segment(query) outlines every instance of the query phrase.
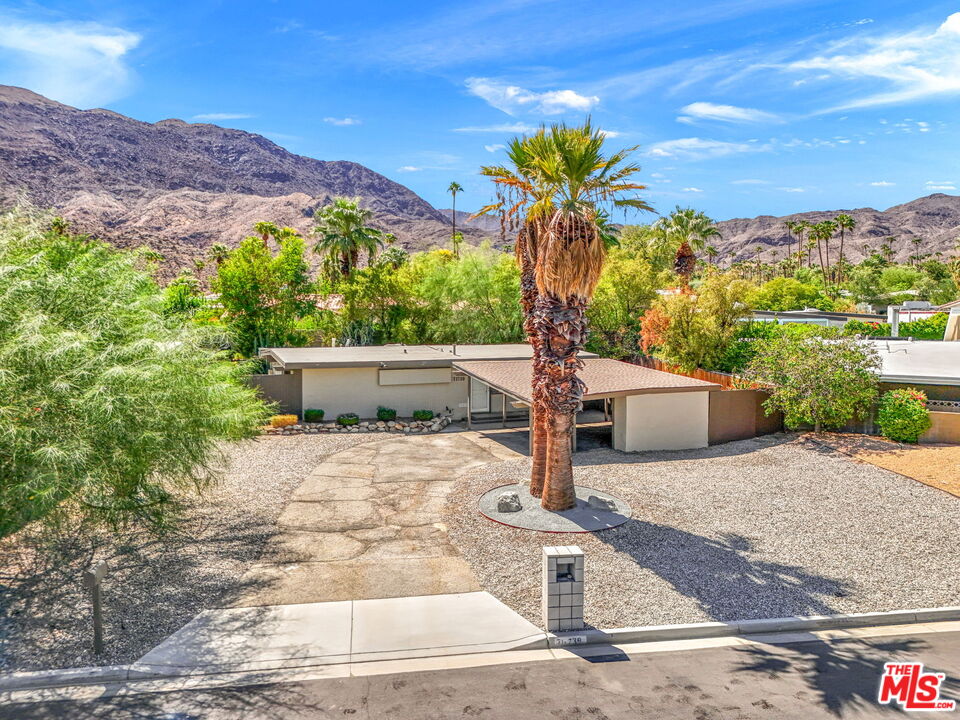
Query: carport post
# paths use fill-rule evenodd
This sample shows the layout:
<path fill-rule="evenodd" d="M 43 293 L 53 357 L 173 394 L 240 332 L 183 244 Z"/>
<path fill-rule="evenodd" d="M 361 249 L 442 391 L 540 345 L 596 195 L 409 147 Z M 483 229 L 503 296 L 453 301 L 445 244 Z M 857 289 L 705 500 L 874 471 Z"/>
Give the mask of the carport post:
<path fill-rule="evenodd" d="M 505 428 L 507 427 L 507 415 L 506 408 L 507 398 L 506 394 L 502 394 L 502 427 Z"/>
<path fill-rule="evenodd" d="M 470 379 L 468 376 L 467 383 L 467 405 L 466 414 L 467 428 L 468 430 L 472 429 L 472 409 L 471 400 Z"/>

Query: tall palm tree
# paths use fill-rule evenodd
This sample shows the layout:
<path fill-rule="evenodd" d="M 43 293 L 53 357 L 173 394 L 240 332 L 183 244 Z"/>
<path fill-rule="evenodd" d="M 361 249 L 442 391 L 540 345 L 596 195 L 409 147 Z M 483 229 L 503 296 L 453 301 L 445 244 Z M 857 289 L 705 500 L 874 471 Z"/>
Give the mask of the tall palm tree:
<path fill-rule="evenodd" d="M 542 147 L 542 137 L 546 132 L 543 127 L 532 137 L 513 138 L 508 145 L 507 154 L 511 166 L 483 166 L 480 173 L 491 178 L 498 188 L 498 202 L 485 206 L 478 211 L 477 215 L 497 212 L 501 221 L 501 230 L 505 231 L 507 219 L 523 216 L 514 247 L 516 258 L 520 272 L 520 300 L 524 318 L 524 330 L 532 348 L 533 377 L 538 376 L 542 371 L 543 356 L 541 339 L 534 325 L 534 311 L 538 295 L 536 280 L 536 268 L 540 238 L 544 233 L 543 221 L 552 189 L 539 182 L 533 152 L 534 143 Z M 532 387 L 531 426 L 529 431 L 532 439 L 530 493 L 534 497 L 542 497 L 546 478 L 547 464 L 548 409 L 540 386 L 534 383 Z"/>
<path fill-rule="evenodd" d="M 843 213 L 836 216 L 833 221 L 838 229 L 840 234 L 840 243 L 838 265 L 839 270 L 836 282 L 842 282 L 843 278 L 844 247 L 845 231 L 854 229 L 856 225 L 855 219 L 847 214 Z"/>
<path fill-rule="evenodd" d="M 609 207 L 651 210 L 650 206 L 635 194 L 646 187 L 631 180 L 640 166 L 626 162 L 633 148 L 625 149 L 607 156 L 603 154 L 604 135 L 587 121 L 582 127 L 554 125 L 533 144 L 535 175 L 538 183 L 552 191 L 539 208 L 530 209 L 545 218 L 536 267 L 537 298 L 534 310 L 534 325 L 541 338 L 543 359 L 539 375 L 533 381 L 541 386 L 549 414 L 547 444 L 548 466 L 541 504 L 546 510 L 559 511 L 574 507 L 576 503 L 572 466 L 572 434 L 585 386 L 576 373 L 583 363 L 577 356 L 587 337 L 586 310 L 601 273 L 606 254 L 605 209 Z"/>
<path fill-rule="evenodd" d="M 836 227 L 832 221 L 827 220 L 815 224 L 810 230 L 810 237 L 816 241 L 821 268 L 822 275 L 825 289 L 829 289 L 829 281 L 828 277 L 829 263 L 829 239 L 833 237 Z M 826 265 L 824 261 L 823 245 L 827 245 Z"/>
<path fill-rule="evenodd" d="M 313 248 L 315 252 L 325 256 L 330 267 L 344 277 L 350 276 L 357 266 L 360 253 L 365 251 L 371 259 L 378 250 L 391 240 L 393 236 L 378 229 L 367 226 L 373 212 L 360 206 L 360 198 L 336 197 L 331 204 L 323 208 L 314 215 L 317 222 L 314 232 L 320 236 Z"/>
<path fill-rule="evenodd" d="M 212 244 L 208 250 L 208 257 L 217 265 L 218 269 L 229 256 L 230 250 L 225 244 L 217 242 Z"/>
<path fill-rule="evenodd" d="M 708 256 L 708 264 L 713 265 L 715 260 L 719 253 L 715 247 L 711 245 L 707 245 L 704 249 L 704 253 Z"/>
<path fill-rule="evenodd" d="M 799 227 L 798 228 L 799 223 L 792 221 L 785 221 L 784 224 L 788 232 L 789 248 L 787 256 L 788 258 L 792 255 L 792 251 L 794 236 L 796 234 L 799 248 L 800 236 L 798 233 Z"/>
<path fill-rule="evenodd" d="M 269 237 L 275 237 L 279 231 L 278 226 L 271 222 L 262 221 L 255 223 L 253 227 L 254 233 L 260 237 L 266 249 L 268 246 Z"/>
<path fill-rule="evenodd" d="M 710 239 L 722 237 L 713 220 L 704 213 L 678 206 L 667 217 L 661 218 L 654 224 L 654 228 L 660 232 L 667 243 L 677 247 L 674 268 L 682 280 L 684 287 L 689 287 L 689 281 L 695 266 L 696 252 L 704 251 Z"/>
<path fill-rule="evenodd" d="M 457 231 L 456 228 L 456 196 L 458 192 L 462 192 L 463 190 L 462 186 L 455 181 L 454 181 L 449 184 L 447 191 L 451 193 L 452 197 L 452 238 L 456 238 Z"/>

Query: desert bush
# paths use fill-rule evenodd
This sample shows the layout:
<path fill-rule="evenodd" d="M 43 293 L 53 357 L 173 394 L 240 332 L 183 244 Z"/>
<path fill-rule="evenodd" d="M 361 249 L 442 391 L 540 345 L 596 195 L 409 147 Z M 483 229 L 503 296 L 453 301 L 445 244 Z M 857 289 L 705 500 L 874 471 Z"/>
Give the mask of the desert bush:
<path fill-rule="evenodd" d="M 899 335 L 902 337 L 912 337 L 917 339 L 936 340 L 942 340 L 944 336 L 948 319 L 948 313 L 942 312 L 929 317 L 901 323 L 899 327 Z"/>
<path fill-rule="evenodd" d="M 764 404 L 767 414 L 779 409 L 783 413 L 786 426 L 792 429 L 804 424 L 812 424 L 817 433 L 823 428 L 839 428 L 852 419 L 865 413 L 872 405 L 877 393 L 880 364 L 878 352 L 869 345 L 853 338 L 812 335 L 807 337 L 783 336 L 762 342 L 747 368 L 747 378 L 755 382 L 772 386 L 772 394 Z"/>
<path fill-rule="evenodd" d="M 304 422 L 322 422 L 324 417 L 324 410 L 320 409 L 308 409 L 304 411 Z"/>
<path fill-rule="evenodd" d="M 270 425 L 274 428 L 278 428 L 287 427 L 298 423 L 298 416 L 291 414 L 282 414 L 278 415 L 275 415 L 270 418 Z"/>
<path fill-rule="evenodd" d="M 176 519 L 183 493 L 202 488 L 214 480 L 223 456 L 223 442 L 254 436 L 269 416 L 264 405 L 240 378 L 249 368 L 224 361 L 221 351 L 222 332 L 168 314 L 164 294 L 150 275 L 151 265 L 142 252 L 123 252 L 95 240 L 44 231 L 41 220 L 23 211 L 0 215 L 0 458 L 0 537 L 30 522 L 65 514 L 123 525 L 161 529 Z"/>
<path fill-rule="evenodd" d="M 337 416 L 336 421 L 340 426 L 351 426 L 359 424 L 359 416 L 355 413 L 342 413 Z"/>
<path fill-rule="evenodd" d="M 379 406 L 377 410 L 377 416 L 378 420 L 382 421 L 386 421 L 395 420 L 397 416 L 397 411 L 393 409 L 382 406 Z"/>
<path fill-rule="evenodd" d="M 880 337 L 889 337 L 891 334 L 891 327 L 888 323 L 874 322 L 875 321 L 867 322 L 856 319 L 850 319 L 844 325 L 841 333 L 845 336 L 852 336 L 856 335 Z"/>
<path fill-rule="evenodd" d="M 921 435 L 930 428 L 931 422 L 926 404 L 927 396 L 921 391 L 912 388 L 890 390 L 881 396 L 878 411 L 878 423 L 884 436 L 897 442 L 916 443 Z"/>
<path fill-rule="evenodd" d="M 423 409 L 413 410 L 413 419 L 420 421 L 427 421 L 433 419 L 435 413 L 431 410 Z"/>

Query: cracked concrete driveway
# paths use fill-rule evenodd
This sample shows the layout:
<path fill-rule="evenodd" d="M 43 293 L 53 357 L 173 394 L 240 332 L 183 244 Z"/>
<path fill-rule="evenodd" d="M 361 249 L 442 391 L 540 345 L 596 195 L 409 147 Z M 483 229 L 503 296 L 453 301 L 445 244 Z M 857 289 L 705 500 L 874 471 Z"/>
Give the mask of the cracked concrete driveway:
<path fill-rule="evenodd" d="M 440 516 L 454 478 L 463 472 L 491 462 L 519 457 L 515 451 L 474 432 L 450 432 L 423 436 L 387 436 L 383 440 L 362 444 L 331 456 L 312 470 L 278 519 L 279 531 L 268 543 L 261 561 L 243 579 L 249 590 L 236 604 L 241 606 L 270 605 L 394 597 L 479 591 L 480 587 L 471 568 L 451 544 Z"/>

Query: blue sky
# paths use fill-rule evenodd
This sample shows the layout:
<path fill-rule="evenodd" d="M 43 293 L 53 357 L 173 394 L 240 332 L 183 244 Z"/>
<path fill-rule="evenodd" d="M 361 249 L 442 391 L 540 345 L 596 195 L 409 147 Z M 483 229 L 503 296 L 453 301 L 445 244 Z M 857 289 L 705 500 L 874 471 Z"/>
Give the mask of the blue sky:
<path fill-rule="evenodd" d="M 636 145 L 647 199 L 661 212 L 681 203 L 703 209 L 717 219 L 865 206 L 883 208 L 934 192 L 956 194 L 960 177 L 960 13 L 956 3 L 889 1 L 808 2 L 801 0 L 739 0 L 701 3 L 540 0 L 491 0 L 485 3 L 383 2 L 77 0 L 60 2 L 4 2 L 0 6 L 0 83 L 20 85 L 78 107 L 104 107 L 149 122 L 171 117 L 210 122 L 260 133 L 292 151 L 322 159 L 354 160 L 410 187 L 437 207 L 449 207 L 448 183 L 455 179 L 466 189 L 457 206 L 471 210 L 490 200 L 491 186 L 476 170 L 503 160 L 502 143 L 542 122 L 579 121 L 589 112 L 615 147 Z"/>

